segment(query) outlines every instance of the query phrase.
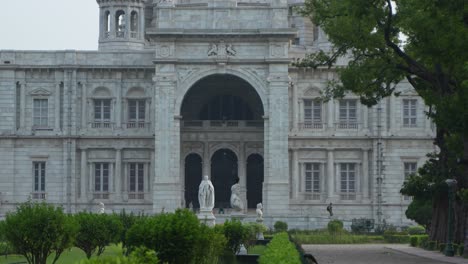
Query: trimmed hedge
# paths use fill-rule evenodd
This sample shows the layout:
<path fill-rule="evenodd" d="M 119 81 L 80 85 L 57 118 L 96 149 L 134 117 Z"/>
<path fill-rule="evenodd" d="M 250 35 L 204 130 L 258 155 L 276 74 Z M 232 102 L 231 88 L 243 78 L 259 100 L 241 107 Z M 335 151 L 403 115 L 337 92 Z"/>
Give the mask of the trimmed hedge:
<path fill-rule="evenodd" d="M 390 243 L 402 243 L 402 244 L 406 243 L 410 243 L 410 236 L 406 235 L 399 235 L 394 234 L 390 235 L 384 235 L 384 238 L 385 242 Z"/>
<path fill-rule="evenodd" d="M 411 246 L 418 247 L 426 248 L 428 246 L 429 236 L 427 235 L 411 235 L 413 236 L 409 236 L 409 241 Z"/>
<path fill-rule="evenodd" d="M 422 226 L 413 226 L 409 227 L 407 231 L 409 235 L 421 235 L 425 234 L 425 228 Z"/>
<path fill-rule="evenodd" d="M 290 264 L 301 264 L 300 256 L 299 253 L 292 242 L 290 241 L 287 233 L 283 232 L 274 236 L 274 237 L 268 245 L 263 255 L 260 256 L 259 261 L 260 264 L 269 264 L 273 263 Z"/>

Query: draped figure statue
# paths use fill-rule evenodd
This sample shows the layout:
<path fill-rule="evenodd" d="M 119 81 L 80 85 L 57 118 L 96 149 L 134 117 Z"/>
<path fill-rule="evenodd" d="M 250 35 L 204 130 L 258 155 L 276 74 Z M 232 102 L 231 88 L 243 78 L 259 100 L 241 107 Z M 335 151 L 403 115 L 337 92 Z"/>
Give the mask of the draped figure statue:
<path fill-rule="evenodd" d="M 232 184 L 231 191 L 231 195 L 230 200 L 231 208 L 235 210 L 236 211 L 242 211 L 244 208 L 243 202 L 241 198 L 241 187 L 239 183 L 239 178 L 237 177 L 233 186 Z"/>
<path fill-rule="evenodd" d="M 209 180 L 207 175 L 205 175 L 202 181 L 199 186 L 198 199 L 199 199 L 200 209 L 202 211 L 211 211 L 214 207 L 214 187 L 211 181 Z"/>

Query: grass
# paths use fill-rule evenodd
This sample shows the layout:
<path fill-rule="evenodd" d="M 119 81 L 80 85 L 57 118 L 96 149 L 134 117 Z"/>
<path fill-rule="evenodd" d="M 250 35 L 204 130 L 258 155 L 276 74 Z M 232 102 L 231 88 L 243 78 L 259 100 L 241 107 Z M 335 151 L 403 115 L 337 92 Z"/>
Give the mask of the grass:
<path fill-rule="evenodd" d="M 256 246 L 252 246 L 248 248 L 248 254 L 255 254 L 262 255 L 266 249 L 266 246 L 262 245 L 254 245 Z"/>
<path fill-rule="evenodd" d="M 78 248 L 74 247 L 69 250 L 63 252 L 56 264 L 72 264 L 77 263 L 81 260 L 86 258 L 85 252 Z M 0 264 L 19 263 L 27 263 L 26 259 L 22 256 L 16 255 L 9 255 L 5 256 L 0 256 Z M 122 248 L 117 245 L 109 245 L 105 250 L 101 256 L 116 256 L 122 253 Z M 50 255 L 48 259 L 47 263 L 52 263 L 54 255 Z M 97 257 L 93 255 L 92 259 Z"/>
<path fill-rule="evenodd" d="M 332 234 L 328 233 L 328 231 L 314 231 L 316 232 L 304 233 L 297 233 L 292 235 L 293 239 L 294 239 L 300 244 L 355 244 L 378 243 L 383 243 L 384 241 L 383 236 L 375 235 L 358 235 L 346 233 L 342 233 Z"/>

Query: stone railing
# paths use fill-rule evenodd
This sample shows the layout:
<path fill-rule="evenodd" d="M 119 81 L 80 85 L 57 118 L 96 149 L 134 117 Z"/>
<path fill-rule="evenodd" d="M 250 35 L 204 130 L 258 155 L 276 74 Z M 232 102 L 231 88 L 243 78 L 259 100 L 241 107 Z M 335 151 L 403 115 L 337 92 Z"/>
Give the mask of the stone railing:
<path fill-rule="evenodd" d="M 302 129 L 323 129 L 325 125 L 321 122 L 305 122 L 303 123 L 299 123 L 299 127 Z"/>
<path fill-rule="evenodd" d="M 46 200 L 47 195 L 46 192 L 32 192 L 31 195 L 31 199 L 36 200 Z"/>
<path fill-rule="evenodd" d="M 150 123 L 148 122 L 137 121 L 131 122 L 132 121 L 125 123 L 123 123 L 123 124 L 125 128 L 130 129 L 148 129 L 150 127 Z"/>
<path fill-rule="evenodd" d="M 109 192 L 94 192 L 93 195 L 93 199 L 109 199 Z"/>
<path fill-rule="evenodd" d="M 145 198 L 145 193 L 143 192 L 129 192 L 128 195 L 128 199 L 131 200 L 144 200 Z"/>
<path fill-rule="evenodd" d="M 112 122 L 100 121 L 90 122 L 90 127 L 93 128 L 99 129 L 100 128 L 110 129 L 114 128 L 114 123 Z"/>
<path fill-rule="evenodd" d="M 340 193 L 340 200 L 356 200 L 356 193 L 350 192 L 346 193 Z"/>
<path fill-rule="evenodd" d="M 349 122 L 343 121 L 335 124 L 336 129 L 343 129 L 358 130 L 360 126 L 360 124 L 356 122 L 348 121 Z"/>
<path fill-rule="evenodd" d="M 185 128 L 214 128 L 214 129 L 218 128 L 222 129 L 237 128 L 244 128 L 263 129 L 264 125 L 264 122 L 260 120 L 182 120 L 182 127 Z"/>

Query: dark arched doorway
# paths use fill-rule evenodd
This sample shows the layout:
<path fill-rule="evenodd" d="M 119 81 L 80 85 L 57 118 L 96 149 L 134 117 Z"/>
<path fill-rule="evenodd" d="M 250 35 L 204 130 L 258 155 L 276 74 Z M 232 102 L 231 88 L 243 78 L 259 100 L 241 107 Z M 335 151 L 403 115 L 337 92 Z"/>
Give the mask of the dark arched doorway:
<path fill-rule="evenodd" d="M 228 149 L 220 149 L 214 153 L 211 159 L 211 180 L 214 186 L 215 190 L 215 207 L 220 208 L 225 208 L 230 207 L 230 196 L 231 192 L 230 188 L 234 183 L 234 181 L 238 175 L 238 169 L 237 158 L 236 154 L 232 151 Z"/>
<path fill-rule="evenodd" d="M 264 161 L 262 156 L 258 154 L 253 154 L 248 157 L 247 162 L 247 194 L 248 208 L 256 208 L 257 204 L 262 202 L 262 188 L 264 177 Z"/>
<path fill-rule="evenodd" d="M 188 155 L 185 159 L 185 203 L 187 208 L 188 208 L 191 201 L 194 208 L 199 208 L 198 195 L 198 187 L 202 179 L 202 158 L 197 154 L 192 153 Z"/>

